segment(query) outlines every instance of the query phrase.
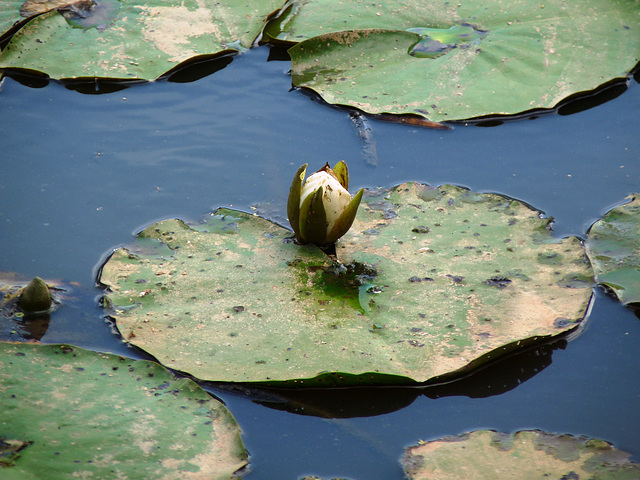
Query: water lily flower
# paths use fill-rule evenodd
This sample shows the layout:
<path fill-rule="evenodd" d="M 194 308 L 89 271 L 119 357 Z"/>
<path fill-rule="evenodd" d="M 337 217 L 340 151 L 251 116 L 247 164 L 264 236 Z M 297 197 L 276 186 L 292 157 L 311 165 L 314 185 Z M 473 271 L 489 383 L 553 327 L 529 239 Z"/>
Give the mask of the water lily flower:
<path fill-rule="evenodd" d="M 308 164 L 301 166 L 295 174 L 290 190 L 287 208 L 288 217 L 298 242 L 302 244 L 313 243 L 319 246 L 327 246 L 332 244 L 346 233 L 353 223 L 364 189 L 359 190 L 353 198 L 348 191 L 349 176 L 346 162 L 340 161 L 332 168 L 327 164 L 303 182 Z"/>

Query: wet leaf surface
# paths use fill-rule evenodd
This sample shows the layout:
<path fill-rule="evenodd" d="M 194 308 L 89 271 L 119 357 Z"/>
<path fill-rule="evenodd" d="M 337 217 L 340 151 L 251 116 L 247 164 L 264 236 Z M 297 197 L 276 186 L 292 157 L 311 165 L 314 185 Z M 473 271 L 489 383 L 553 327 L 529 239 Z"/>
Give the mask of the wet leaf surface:
<path fill-rule="evenodd" d="M 202 56 L 213 56 L 249 48 L 262 30 L 268 16 L 281 5 L 274 0 L 221 2 L 188 0 L 179 2 L 123 0 L 95 0 L 90 7 L 60 6 L 66 2 L 27 2 L 26 14 L 53 7 L 67 11 L 64 15 L 55 10 L 37 16 L 16 34 L 0 55 L 0 68 L 17 68 L 44 72 L 53 78 L 102 77 L 125 80 L 144 79 L 152 80 L 190 59 Z M 0 17 L 0 24 L 8 29 L 14 21 L 20 19 L 21 2 L 8 2 L 7 9 Z"/>
<path fill-rule="evenodd" d="M 293 85 L 316 91 L 327 103 L 349 106 L 372 114 L 413 114 L 438 122 L 467 119 L 489 115 L 508 115 L 530 110 L 552 108 L 569 96 L 594 89 L 611 79 L 627 76 L 640 59 L 640 37 L 636 3 L 624 0 L 587 0 L 570 3 L 554 0 L 543 4 L 500 0 L 452 2 L 436 1 L 384 2 L 380 4 L 320 0 L 296 4 L 266 28 L 266 35 L 276 41 L 295 44 L 290 50 Z"/>
<path fill-rule="evenodd" d="M 313 245 L 300 246 L 291 241 L 291 232 L 260 217 L 220 208 L 202 224 L 189 226 L 178 220 L 166 220 L 146 228 L 137 238 L 147 244 L 151 238 L 171 249 L 172 254 L 139 255 L 130 248 L 119 248 L 104 265 L 100 281 L 109 288 L 104 299 L 124 339 L 152 354 L 164 364 L 206 380 L 242 382 L 276 382 L 289 387 L 367 384 L 408 384 L 456 374 L 575 328 L 583 320 L 592 292 L 592 272 L 578 238 L 554 239 L 546 227 L 549 222 L 524 204 L 497 195 L 477 194 L 452 186 L 434 188 L 412 182 L 392 189 L 367 192 L 351 230 L 337 245 L 338 264 Z"/>
<path fill-rule="evenodd" d="M 445 480 L 462 478 L 469 480 L 493 479 L 498 480 L 516 478 L 525 480 L 547 478 L 574 480 L 590 478 L 607 479 L 631 479 L 640 477 L 640 465 L 629 461 L 629 454 L 616 449 L 606 441 L 579 436 L 551 434 L 537 430 L 508 434 L 485 430 L 424 442 L 407 450 L 402 461 L 407 478 L 411 480 Z"/>
<path fill-rule="evenodd" d="M 153 362 L 132 360 L 117 356 L 94 353 L 73 346 L 0 343 L 0 381 L 2 385 L 0 433 L 0 463 L 11 467 L 2 469 L 2 479 L 68 478 L 167 478 L 184 479 L 195 478 L 232 479 L 234 472 L 247 464 L 247 455 L 242 444 L 238 425 L 225 407 L 189 379 L 177 379 L 164 368 Z"/>
<path fill-rule="evenodd" d="M 593 224 L 589 231 L 586 246 L 587 253 L 593 265 L 597 281 L 611 292 L 625 304 L 640 304 L 640 199 L 637 194 L 630 197 L 628 202 L 612 209 L 600 220 Z"/>

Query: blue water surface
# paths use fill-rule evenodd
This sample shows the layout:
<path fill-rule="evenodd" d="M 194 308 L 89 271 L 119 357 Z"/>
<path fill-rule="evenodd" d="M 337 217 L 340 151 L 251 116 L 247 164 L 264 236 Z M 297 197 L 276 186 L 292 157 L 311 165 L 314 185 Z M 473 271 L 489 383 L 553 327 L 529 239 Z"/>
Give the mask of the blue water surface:
<path fill-rule="evenodd" d="M 289 62 L 268 60 L 269 48 L 257 48 L 237 57 L 225 69 L 190 83 L 155 82 L 103 95 L 80 94 L 54 82 L 43 88 L 29 88 L 9 78 L 2 81 L 0 95 L 0 154 L 3 162 L 0 177 L 0 270 L 77 283 L 90 300 L 78 309 L 63 308 L 53 317 L 43 342 L 69 342 L 87 348 L 140 356 L 119 341 L 94 300 L 101 294 L 94 284 L 97 265 L 116 247 L 128 243 L 141 228 L 163 218 L 197 219 L 220 205 L 251 211 L 254 206 L 271 218 L 283 220 L 289 185 L 297 166 L 308 162 L 311 170 L 342 159 L 349 163 L 352 188 L 390 186 L 412 179 L 431 184 L 454 183 L 481 192 L 496 192 L 520 199 L 554 217 L 554 234 L 584 237 L 591 223 L 613 206 L 640 189 L 640 135 L 637 119 L 640 108 L 640 88 L 633 80 L 625 94 L 594 108 L 568 116 L 553 114 L 487 128 L 460 125 L 447 132 L 368 120 L 377 155 L 377 165 L 371 166 L 370 145 L 365 145 L 348 112 L 330 107 L 290 87 Z M 486 427 L 507 432 L 532 428 L 604 438 L 640 460 L 640 319 L 598 289 L 590 319 L 581 335 L 554 351 L 551 364 L 512 389 L 495 384 L 496 396 L 484 388 L 482 395 L 429 396 L 409 392 L 355 391 L 335 396 L 336 407 L 323 413 L 300 404 L 295 412 L 280 410 L 277 403 L 217 388 L 210 390 L 226 402 L 242 427 L 245 443 L 251 454 L 251 472 L 245 476 L 248 480 L 293 479 L 309 474 L 367 480 L 400 480 L 403 476 L 399 460 L 406 445 Z M 360 412 L 338 419 L 340 410 Z"/>

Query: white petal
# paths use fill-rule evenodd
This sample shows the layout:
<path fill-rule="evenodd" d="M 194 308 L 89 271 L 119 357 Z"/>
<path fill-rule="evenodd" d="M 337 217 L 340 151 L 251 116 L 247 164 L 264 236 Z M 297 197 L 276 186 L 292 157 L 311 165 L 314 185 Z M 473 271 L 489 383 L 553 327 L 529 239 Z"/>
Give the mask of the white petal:
<path fill-rule="evenodd" d="M 335 223 L 351 200 L 351 196 L 347 190 L 342 187 L 338 180 L 325 171 L 315 173 L 308 178 L 302 188 L 300 198 L 300 206 L 302 206 L 304 199 L 313 194 L 322 186 L 324 189 L 323 202 L 327 219 L 327 231 L 331 231 Z"/>

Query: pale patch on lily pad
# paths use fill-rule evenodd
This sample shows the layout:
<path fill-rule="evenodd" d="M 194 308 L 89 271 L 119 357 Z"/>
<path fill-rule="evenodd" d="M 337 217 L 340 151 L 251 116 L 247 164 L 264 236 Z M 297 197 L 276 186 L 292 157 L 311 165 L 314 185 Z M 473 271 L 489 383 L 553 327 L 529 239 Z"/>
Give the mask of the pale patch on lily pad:
<path fill-rule="evenodd" d="M 239 427 L 229 411 L 192 381 L 185 378 L 177 379 L 163 367 L 154 362 L 130 360 L 119 356 L 90 352 L 77 347 L 64 345 L 41 345 L 0 342 L 0 383 L 2 387 L 0 406 L 5 418 L 0 423 L 0 438 L 4 441 L 9 438 L 15 447 L 9 458 L 2 456 L 2 479 L 52 478 L 151 478 L 231 480 L 236 472 L 247 464 L 247 455 L 241 440 Z"/>
<path fill-rule="evenodd" d="M 498 195 L 477 194 L 452 186 L 433 188 L 412 182 L 387 190 L 375 190 L 364 196 L 352 229 L 337 244 L 338 265 L 314 245 L 298 246 L 291 240 L 292 232 L 257 216 L 221 208 L 201 224 L 187 225 L 179 220 L 166 220 L 146 228 L 131 247 L 117 249 L 102 268 L 100 281 L 108 287 L 104 301 L 124 338 L 152 354 L 164 364 L 206 380 L 245 382 L 278 382 L 282 385 L 363 384 L 411 383 L 458 375 L 499 356 L 576 329 L 584 318 L 592 292 L 592 271 L 578 238 L 554 239 L 547 228 L 549 221 L 524 204 Z M 135 244 L 153 239 L 167 246 L 172 254 L 135 253 Z"/>
<path fill-rule="evenodd" d="M 551 434 L 537 430 L 521 431 L 511 434 L 483 430 L 421 443 L 407 449 L 402 460 L 404 470 L 408 480 L 447 480 L 454 479 L 477 480 L 504 480 L 517 478 L 521 480 L 536 480 L 547 478 L 573 480 L 592 478 L 605 479 L 631 479 L 640 477 L 640 465 L 629 460 L 629 454 L 619 450 L 606 441 L 579 436 Z"/>

